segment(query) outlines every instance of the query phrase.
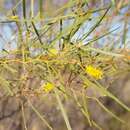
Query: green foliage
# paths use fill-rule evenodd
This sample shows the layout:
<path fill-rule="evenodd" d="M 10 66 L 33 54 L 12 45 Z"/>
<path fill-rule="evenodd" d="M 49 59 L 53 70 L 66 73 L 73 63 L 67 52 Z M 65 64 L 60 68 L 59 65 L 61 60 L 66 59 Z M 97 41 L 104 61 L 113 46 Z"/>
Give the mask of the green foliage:
<path fill-rule="evenodd" d="M 118 11 L 122 8 L 127 6 L 127 2 L 126 4 L 119 7 L 116 2 L 117 1 L 112 0 L 108 6 L 100 7 L 96 8 L 93 4 L 91 8 L 87 5 L 90 3 L 94 3 L 90 0 L 70 0 L 60 7 L 55 11 L 51 15 L 47 15 L 43 6 L 44 1 L 40 0 L 36 1 L 31 0 L 31 5 L 29 14 L 27 11 L 28 5 L 26 0 L 23 0 L 15 4 L 17 5 L 8 13 L 7 20 L 0 22 L 3 23 L 7 23 L 9 24 L 13 22 L 17 28 L 15 36 L 15 40 L 17 45 L 17 49 L 11 50 L 4 55 L 3 56 L 0 61 L 1 64 L 0 69 L 0 82 L 2 90 L 6 90 L 6 94 L 11 96 L 18 97 L 22 100 L 24 96 L 28 102 L 33 110 L 37 115 L 49 129 L 53 130 L 53 129 L 43 116 L 38 111 L 33 105 L 30 101 L 31 94 L 35 97 L 39 99 L 44 95 L 51 96 L 55 93 L 55 97 L 52 101 L 57 99 L 59 107 L 63 116 L 66 126 L 68 130 L 72 130 L 71 124 L 69 121 L 69 117 L 62 101 L 63 99 L 68 100 L 73 100 L 76 105 L 84 116 L 91 128 L 96 128 L 102 130 L 101 126 L 93 120 L 89 111 L 89 105 L 87 102 L 88 100 L 92 100 L 96 101 L 99 106 L 111 116 L 120 122 L 125 124 L 125 121 L 119 117 L 106 107 L 99 99 L 99 97 L 107 97 L 113 99 L 117 103 L 125 110 L 129 112 L 130 108 L 126 105 L 114 95 L 110 92 L 108 87 L 101 83 L 106 78 L 110 78 L 113 76 L 117 77 L 120 73 L 120 65 L 117 61 L 121 59 L 122 61 L 122 72 L 129 71 L 129 55 L 122 53 L 122 49 L 118 50 L 114 46 L 113 41 L 109 41 L 106 45 L 101 44 L 101 40 L 105 37 L 106 39 L 113 35 L 112 33 L 118 30 L 118 28 L 114 29 L 104 28 L 104 24 L 108 24 L 112 17 L 110 11 L 112 12 L 118 9 Z M 95 79 L 90 73 L 90 75 L 85 72 L 85 67 L 89 65 L 95 66 L 95 68 L 99 68 L 103 72 L 103 76 L 101 80 Z M 42 88 L 43 84 L 47 83 L 47 81 L 55 85 L 55 88 L 49 93 L 44 92 Z M 127 22 L 125 22 L 122 44 L 126 44 L 126 37 L 127 31 L 126 26 Z M 96 92 L 96 94 L 92 96 L 88 96 L 86 92 L 92 87 Z M 22 6 L 22 16 L 18 16 L 17 9 L 19 5 Z M 31 84 L 32 78 L 40 81 L 36 84 Z M 35 4 L 38 4 L 38 12 L 34 12 Z M 76 84 L 77 78 L 80 82 L 80 84 Z M 87 23 L 91 27 L 87 29 Z M 95 34 L 100 31 L 97 37 Z M 96 1 L 99 5 L 100 5 L 100 1 Z M 123 65 L 127 66 L 124 69 Z M 80 30 L 84 30 L 85 27 L 85 32 Z M 17 16 L 16 18 L 11 16 Z M 100 96 L 96 96 L 97 93 Z M 13 12 L 13 15 L 10 13 Z M 49 5 L 53 8 L 53 6 Z"/>

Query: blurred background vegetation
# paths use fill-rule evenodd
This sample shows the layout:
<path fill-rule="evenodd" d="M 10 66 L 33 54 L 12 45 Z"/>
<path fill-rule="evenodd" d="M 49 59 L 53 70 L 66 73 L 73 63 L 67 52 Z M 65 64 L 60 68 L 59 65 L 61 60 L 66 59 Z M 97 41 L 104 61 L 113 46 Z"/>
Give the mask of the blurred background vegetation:
<path fill-rule="evenodd" d="M 0 73 L 0 130 L 83 130 L 129 130 L 130 126 L 129 122 L 130 118 L 130 67 L 130 22 L 130 0 L 0 0 Z"/>

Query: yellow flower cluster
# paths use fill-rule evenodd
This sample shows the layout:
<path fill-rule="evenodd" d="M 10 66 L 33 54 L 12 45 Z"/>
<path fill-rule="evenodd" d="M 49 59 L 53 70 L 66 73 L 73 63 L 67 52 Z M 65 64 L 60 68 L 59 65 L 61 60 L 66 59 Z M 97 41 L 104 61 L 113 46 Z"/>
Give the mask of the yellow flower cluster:
<path fill-rule="evenodd" d="M 86 66 L 85 70 L 87 74 L 88 74 L 93 77 L 97 79 L 102 79 L 103 73 L 100 69 L 96 68 L 91 65 L 87 65 L 89 66 Z"/>
<path fill-rule="evenodd" d="M 49 56 L 56 56 L 58 54 L 58 50 L 54 49 L 50 49 L 49 52 Z"/>
<path fill-rule="evenodd" d="M 47 82 L 48 83 L 44 84 L 42 88 L 43 88 L 43 91 L 48 92 L 52 91 L 55 87 L 55 85 L 51 83 Z"/>
<path fill-rule="evenodd" d="M 18 20 L 20 18 L 16 15 L 14 16 L 13 16 L 8 17 L 12 20 Z"/>

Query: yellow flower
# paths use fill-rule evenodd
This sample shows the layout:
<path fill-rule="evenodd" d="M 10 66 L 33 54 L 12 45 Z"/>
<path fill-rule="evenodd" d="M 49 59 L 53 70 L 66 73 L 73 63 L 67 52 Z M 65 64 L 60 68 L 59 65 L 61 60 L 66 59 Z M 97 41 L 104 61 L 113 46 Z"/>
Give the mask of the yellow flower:
<path fill-rule="evenodd" d="M 49 51 L 49 55 L 52 56 L 56 56 L 58 54 L 58 50 L 54 49 L 50 49 Z"/>
<path fill-rule="evenodd" d="M 47 82 L 49 83 L 44 84 L 43 87 L 43 91 L 48 92 L 52 91 L 55 87 L 54 84 Z"/>
<path fill-rule="evenodd" d="M 18 20 L 20 18 L 16 15 L 14 16 L 10 16 L 10 19 L 13 20 Z"/>
<path fill-rule="evenodd" d="M 88 74 L 93 77 L 97 79 L 101 79 L 103 75 L 103 73 L 100 69 L 96 68 L 91 65 L 87 66 L 86 66 L 85 70 L 87 74 Z"/>

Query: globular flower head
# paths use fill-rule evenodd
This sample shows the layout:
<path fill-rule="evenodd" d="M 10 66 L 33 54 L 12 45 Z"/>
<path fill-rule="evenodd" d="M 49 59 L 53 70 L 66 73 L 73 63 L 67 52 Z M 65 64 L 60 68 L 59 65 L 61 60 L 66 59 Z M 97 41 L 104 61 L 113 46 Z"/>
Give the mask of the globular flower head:
<path fill-rule="evenodd" d="M 49 51 L 49 55 L 52 56 L 56 56 L 58 54 L 58 50 L 53 48 L 54 49 L 50 49 Z"/>
<path fill-rule="evenodd" d="M 55 85 L 51 83 L 48 82 L 44 84 L 42 88 L 43 88 L 43 91 L 48 92 L 52 91 L 55 87 Z"/>
<path fill-rule="evenodd" d="M 103 71 L 101 69 L 93 67 L 92 65 L 87 65 L 89 66 L 86 66 L 85 70 L 87 74 L 97 79 L 102 79 L 103 73 Z"/>
<path fill-rule="evenodd" d="M 8 17 L 12 20 L 18 20 L 20 18 L 16 15 L 14 16 L 13 16 Z"/>

